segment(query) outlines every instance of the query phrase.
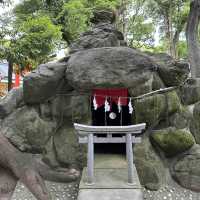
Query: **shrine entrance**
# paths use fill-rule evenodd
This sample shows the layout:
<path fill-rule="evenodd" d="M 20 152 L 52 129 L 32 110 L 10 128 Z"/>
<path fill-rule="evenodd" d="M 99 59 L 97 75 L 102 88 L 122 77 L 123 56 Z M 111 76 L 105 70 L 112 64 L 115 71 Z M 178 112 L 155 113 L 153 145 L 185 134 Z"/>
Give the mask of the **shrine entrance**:
<path fill-rule="evenodd" d="M 92 125 L 87 125 L 74 123 L 74 126 L 79 139 L 79 143 L 87 144 L 88 148 L 87 161 L 87 166 L 83 171 L 81 182 L 79 186 L 79 193 L 78 200 L 112 200 L 115 195 L 120 200 L 133 200 L 142 200 L 142 193 L 137 171 L 134 164 L 133 153 L 133 147 L 134 143 L 141 143 L 141 134 L 147 125 L 144 123 L 132 125 L 132 120 L 134 113 L 134 108 L 132 100 L 128 93 L 128 89 L 124 88 L 120 88 L 118 89 L 94 89 L 92 93 L 91 103 L 92 121 Z"/>
<path fill-rule="evenodd" d="M 131 125 L 132 123 L 132 119 L 133 111 L 130 111 L 130 102 L 133 110 L 133 106 L 127 88 L 108 88 L 106 89 L 94 89 L 92 92 L 92 102 L 91 106 L 92 118 L 92 125 L 95 126 L 124 126 Z M 126 154 L 126 147 L 125 143 L 105 143 L 101 144 L 97 143 L 94 145 L 94 149 L 95 153 L 112 154 Z M 124 135 L 112 135 L 112 137 L 121 137 Z M 97 136 L 103 137 L 107 137 L 107 135 L 100 135 L 102 134 L 96 136 L 99 137 Z M 106 105 L 107 103 L 107 107 L 106 109 Z"/>
<path fill-rule="evenodd" d="M 131 100 L 129 96 L 128 89 L 124 88 L 118 88 L 120 89 L 112 88 L 110 89 L 94 89 L 92 93 L 92 102 L 91 106 L 92 118 L 92 125 L 97 126 L 120 126 L 131 125 L 132 123 L 133 106 Z"/>

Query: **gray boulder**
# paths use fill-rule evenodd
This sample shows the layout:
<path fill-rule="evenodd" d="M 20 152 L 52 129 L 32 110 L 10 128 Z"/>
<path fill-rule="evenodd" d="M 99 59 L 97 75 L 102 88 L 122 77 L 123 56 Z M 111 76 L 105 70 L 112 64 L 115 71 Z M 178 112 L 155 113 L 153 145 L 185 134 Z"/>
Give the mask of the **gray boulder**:
<path fill-rule="evenodd" d="M 134 153 L 135 163 L 138 173 L 141 184 L 150 190 L 157 190 L 164 184 L 166 179 L 165 175 L 166 175 L 164 166 L 161 160 L 154 150 L 149 140 L 148 136 L 144 136 L 141 144 L 136 144 L 134 147 Z"/>
<path fill-rule="evenodd" d="M 198 145 L 194 145 L 190 150 L 177 158 L 176 158 L 174 162 L 171 162 L 171 171 L 170 169 L 173 178 L 182 186 L 186 188 L 190 189 L 194 191 L 200 192 L 200 150 L 200 146 Z"/>
<path fill-rule="evenodd" d="M 92 89 L 98 87 L 125 87 L 129 89 L 131 96 L 136 96 L 148 92 L 152 90 L 152 84 L 154 72 L 154 62 L 146 55 L 139 51 L 130 48 L 124 47 L 109 47 L 105 48 L 101 48 L 91 49 L 83 51 L 78 52 L 72 55 L 68 62 L 68 66 L 66 72 L 66 78 L 73 88 L 77 91 L 91 92 Z"/>
<path fill-rule="evenodd" d="M 191 132 L 194 136 L 197 143 L 200 144 L 200 102 L 199 102 L 195 104 L 193 111 L 193 117 L 190 124 L 190 130 Z"/>
<path fill-rule="evenodd" d="M 23 101 L 23 89 L 21 88 L 15 88 L 11 90 L 5 97 L 0 100 L 0 119 L 3 119 L 4 118 L 12 112 L 18 107 L 23 105 L 24 104 Z"/>
<path fill-rule="evenodd" d="M 75 93 L 69 93 L 65 95 L 58 95 L 50 101 L 45 103 L 40 104 L 40 113 L 43 118 L 52 119 L 52 118 L 60 120 L 60 121 L 67 120 L 68 123 L 79 122 L 86 123 L 90 120 L 91 116 L 90 100 L 89 95 L 82 96 L 82 95 Z"/>
<path fill-rule="evenodd" d="M 161 64 L 158 68 L 158 72 L 161 78 L 165 84 L 165 85 L 169 87 L 172 86 L 176 86 L 180 85 L 188 78 L 189 72 L 189 67 L 188 63 L 180 62 L 175 62 L 168 65 L 162 66 Z"/>
<path fill-rule="evenodd" d="M 11 114 L 2 122 L 1 133 L 2 134 L 6 136 L 10 141 L 22 151 L 41 151 L 43 150 L 46 143 L 51 136 L 54 132 L 56 127 L 56 123 L 51 121 L 52 122 L 42 120 L 39 116 L 35 109 L 31 107 L 24 106 L 24 107 L 18 109 Z"/>
<path fill-rule="evenodd" d="M 85 166 L 86 166 L 87 149 L 86 146 L 78 144 L 78 137 L 74 130 L 74 128 L 69 126 L 64 126 L 60 128 L 54 137 L 54 145 L 57 157 L 57 160 L 61 163 L 63 163 L 68 166 L 73 167 L 77 167 L 81 168 Z"/>
<path fill-rule="evenodd" d="M 190 105 L 195 103 L 199 101 L 200 101 L 200 79 L 197 78 L 193 79 L 195 78 L 191 78 L 187 80 L 183 86 L 181 86 L 179 93 L 179 95 L 183 103 L 183 104 L 188 105 Z"/>
<path fill-rule="evenodd" d="M 171 116 L 167 119 L 165 119 L 170 121 L 168 121 L 169 123 L 167 124 L 178 129 L 182 129 L 187 128 L 190 126 L 190 123 L 192 119 L 192 115 L 187 107 L 181 106 L 181 107 L 180 111 L 176 112 Z"/>
<path fill-rule="evenodd" d="M 171 86 L 177 86 L 183 83 L 188 77 L 190 71 L 189 69 L 189 65 L 187 62 L 183 62 L 175 61 L 172 57 L 167 54 L 163 53 L 157 54 L 148 53 L 153 60 L 157 63 L 157 67 L 160 78 L 161 78 L 165 85 L 166 86 L 170 87 Z"/>
<path fill-rule="evenodd" d="M 116 19 L 115 13 L 110 9 L 111 10 L 107 9 L 96 9 L 95 11 L 94 9 L 93 16 L 90 21 L 95 24 L 102 23 L 102 22 L 107 23 L 114 23 Z"/>
<path fill-rule="evenodd" d="M 109 23 L 100 23 L 91 28 L 93 29 L 82 34 L 78 40 L 75 41 L 77 42 L 72 43 L 70 47 L 70 53 L 73 53 L 82 50 L 94 48 L 107 47 L 111 47 L 120 46 L 120 45 L 124 39 L 123 34 L 117 30 L 116 30 L 115 26 Z"/>
<path fill-rule="evenodd" d="M 164 88 L 165 88 L 165 86 L 163 82 L 157 73 L 155 73 L 153 77 L 152 90 L 155 90 L 153 91 L 158 90 Z"/>
<path fill-rule="evenodd" d="M 24 98 L 25 103 L 32 104 L 43 102 L 53 96 L 57 93 L 63 88 L 67 89 L 71 90 L 70 89 L 67 83 L 64 79 L 64 73 L 67 65 L 65 62 L 61 63 L 57 62 L 59 63 L 49 63 L 38 66 L 38 68 L 26 76 L 25 77 L 23 82 Z"/>

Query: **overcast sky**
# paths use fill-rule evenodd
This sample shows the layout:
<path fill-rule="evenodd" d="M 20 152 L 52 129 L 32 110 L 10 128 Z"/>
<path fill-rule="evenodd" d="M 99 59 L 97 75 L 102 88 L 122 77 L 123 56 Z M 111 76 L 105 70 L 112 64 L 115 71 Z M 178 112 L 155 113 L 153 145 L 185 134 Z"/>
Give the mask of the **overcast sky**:
<path fill-rule="evenodd" d="M 3 8 L 0 6 L 0 14 L 1 14 L 8 11 L 13 8 L 16 4 L 17 4 L 22 0 L 12 0 L 12 2 L 13 2 L 11 6 Z"/>

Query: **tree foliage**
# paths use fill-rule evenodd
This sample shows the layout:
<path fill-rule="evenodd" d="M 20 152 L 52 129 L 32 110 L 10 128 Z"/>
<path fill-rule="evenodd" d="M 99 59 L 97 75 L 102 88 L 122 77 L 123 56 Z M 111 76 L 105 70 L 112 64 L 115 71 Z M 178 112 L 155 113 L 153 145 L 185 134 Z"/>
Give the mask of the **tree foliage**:
<path fill-rule="evenodd" d="M 148 49 L 152 51 L 158 51 L 158 49 L 169 53 L 176 59 L 185 54 L 180 53 L 184 43 L 185 39 L 184 35 L 186 23 L 189 11 L 189 0 L 113 0 L 22 0 L 21 3 L 16 6 L 14 10 L 15 18 L 15 24 L 18 28 L 25 25 L 27 19 L 39 18 L 43 16 L 48 17 L 55 26 L 58 26 L 62 34 L 62 38 L 66 43 L 68 45 L 79 37 L 79 35 L 90 28 L 91 24 L 90 20 L 93 15 L 93 11 L 97 9 L 112 9 L 116 11 L 117 17 L 117 26 L 124 34 L 127 41 L 130 46 L 144 49 Z"/>
<path fill-rule="evenodd" d="M 38 64 L 43 62 L 47 60 L 49 55 L 53 53 L 61 38 L 61 36 L 60 27 L 53 24 L 48 16 L 36 16 L 38 17 L 34 18 L 29 17 L 19 28 L 20 36 L 17 40 L 16 45 L 18 54 L 25 59 L 20 59 L 24 62 L 28 61 L 34 63 Z"/>
<path fill-rule="evenodd" d="M 154 45 L 154 38 L 155 28 L 152 22 L 145 21 L 144 16 L 140 15 L 136 16 L 134 16 L 129 19 L 128 28 L 128 36 L 129 34 L 128 40 L 129 44 L 131 47 L 140 48 L 144 47 L 147 48 L 152 48 Z"/>

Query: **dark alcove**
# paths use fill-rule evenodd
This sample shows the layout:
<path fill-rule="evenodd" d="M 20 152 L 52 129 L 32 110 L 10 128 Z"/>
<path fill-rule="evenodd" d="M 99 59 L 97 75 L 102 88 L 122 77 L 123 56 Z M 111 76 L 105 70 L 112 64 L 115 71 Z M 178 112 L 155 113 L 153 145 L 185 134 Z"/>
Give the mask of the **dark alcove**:
<path fill-rule="evenodd" d="M 92 125 L 97 126 L 122 126 L 131 125 L 132 123 L 132 114 L 129 113 L 129 106 L 128 108 L 129 97 L 128 90 L 126 89 L 102 89 L 102 94 L 100 89 L 93 91 L 92 99 L 91 103 L 94 99 L 95 97 L 97 101 L 97 104 L 99 104 L 97 109 L 94 108 L 94 104 L 92 103 L 91 104 L 92 120 Z M 95 144 L 95 153 L 110 153 L 125 154 L 126 150 L 125 144 L 116 144 L 111 143 L 107 144 Z M 125 98 L 123 101 L 120 112 L 117 104 L 118 100 L 121 97 Z M 110 110 L 106 112 L 105 111 L 105 102 L 106 98 L 110 106 Z M 99 137 L 97 136 L 103 137 L 107 137 L 106 135 L 102 135 L 100 134 L 95 136 Z M 122 137 L 122 135 L 114 135 L 111 137 Z M 114 96 L 117 94 L 119 96 Z M 98 95 L 95 94 L 97 93 Z"/>

